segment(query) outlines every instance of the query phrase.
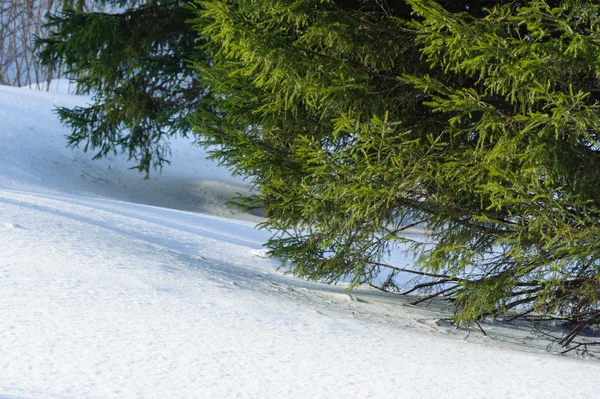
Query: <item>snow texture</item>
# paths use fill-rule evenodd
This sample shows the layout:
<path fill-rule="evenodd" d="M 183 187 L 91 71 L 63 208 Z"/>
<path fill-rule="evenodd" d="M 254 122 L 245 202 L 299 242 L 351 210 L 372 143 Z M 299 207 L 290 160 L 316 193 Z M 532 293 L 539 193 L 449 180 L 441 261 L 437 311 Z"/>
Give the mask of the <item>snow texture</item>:
<path fill-rule="evenodd" d="M 332 287 L 295 279 L 278 271 L 276 261 L 266 258 L 262 244 L 270 235 L 254 227 L 259 218 L 241 213 L 223 204 L 234 192 L 248 190 L 243 182 L 204 157 L 206 153 L 186 140 L 173 141 L 173 164 L 147 180 L 130 169 L 123 155 L 91 162 L 92 155 L 65 148 L 67 130 L 59 125 L 52 111 L 54 105 L 71 106 L 85 104 L 86 98 L 0 86 L 0 332 L 0 398 L 494 398 L 593 398 L 600 390 L 600 364 L 597 359 L 582 359 L 544 351 L 548 342 L 523 329 L 499 325 L 487 325 L 487 337 L 475 330 L 468 336 L 449 325 L 447 312 L 437 306 L 416 309 L 397 297 L 363 289 L 347 294 L 342 285 Z"/>

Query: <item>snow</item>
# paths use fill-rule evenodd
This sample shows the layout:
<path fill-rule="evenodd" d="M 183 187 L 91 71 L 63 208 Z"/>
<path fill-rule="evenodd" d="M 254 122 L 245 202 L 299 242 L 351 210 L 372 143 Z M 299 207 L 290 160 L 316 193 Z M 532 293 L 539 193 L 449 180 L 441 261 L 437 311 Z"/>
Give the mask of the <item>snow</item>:
<path fill-rule="evenodd" d="M 592 398 L 600 388 L 598 359 L 578 358 L 544 351 L 548 343 L 526 329 L 491 324 L 485 326 L 488 337 L 474 330 L 469 336 L 447 324 L 448 313 L 439 307 L 419 308 L 407 305 L 407 300 L 364 289 L 347 294 L 343 286 L 327 286 L 296 279 L 277 269 L 278 263 L 265 257 L 262 244 L 270 235 L 254 226 L 261 218 L 241 213 L 223 204 L 236 191 L 248 190 L 243 181 L 204 158 L 205 152 L 184 139 L 173 142 L 173 164 L 148 180 L 131 170 L 122 155 L 91 162 L 92 154 L 65 148 L 67 130 L 59 125 L 52 111 L 53 105 L 72 106 L 84 104 L 85 98 L 48 92 L 0 87 L 0 259 L 0 398 L 209 398 L 216 397 L 261 398 L 304 397 L 325 398 Z"/>
<path fill-rule="evenodd" d="M 44 91 L 63 94 L 75 94 L 77 90 L 77 83 L 66 78 L 62 78 L 60 79 L 54 79 L 49 82 L 41 82 L 32 84 L 26 87 L 26 88 L 34 90 Z"/>
<path fill-rule="evenodd" d="M 218 167 L 216 163 L 205 160 L 205 151 L 200 147 L 191 145 L 191 140 L 179 139 L 171 141 L 172 165 L 164 168 L 162 173 L 153 173 L 148 181 L 128 163 L 125 156 L 114 156 L 92 162 L 93 152 L 74 151 L 66 147 L 66 135 L 70 132 L 61 125 L 54 112 L 55 106 L 72 107 L 85 105 L 88 99 L 71 95 L 18 88 L 4 87 L 0 91 L 0 138 L 3 150 L 0 156 L 0 187 L 27 191 L 64 193 L 118 200 L 256 221 L 258 218 L 243 214 L 223 204 L 239 192 L 248 192 L 247 185 L 239 178 L 232 177 L 228 171 Z"/>

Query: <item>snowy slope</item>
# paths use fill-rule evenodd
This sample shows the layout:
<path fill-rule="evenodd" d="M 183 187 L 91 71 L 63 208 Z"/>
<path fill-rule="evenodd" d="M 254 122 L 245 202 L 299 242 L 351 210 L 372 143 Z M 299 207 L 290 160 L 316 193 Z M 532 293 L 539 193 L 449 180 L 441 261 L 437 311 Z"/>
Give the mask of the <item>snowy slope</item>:
<path fill-rule="evenodd" d="M 52 104 L 75 105 L 86 101 L 78 97 L 0 87 L 0 280 L 0 398 L 286 398 L 592 398 L 600 391 L 600 362 L 595 359 L 580 359 L 544 352 L 545 342 L 526 331 L 489 326 L 487 338 L 475 331 L 465 340 L 465 332 L 449 328 L 442 319 L 448 315 L 438 309 L 414 309 L 397 298 L 363 290 L 347 295 L 342 287 L 329 287 L 294 279 L 276 270 L 277 263 L 259 256 L 268 233 L 255 229 L 250 217 L 223 206 L 224 198 L 244 188 L 242 183 L 203 158 L 203 152 L 182 141 L 175 143 L 173 165 L 160 175 L 145 181 L 118 156 L 106 161 L 90 161 L 91 155 L 64 149 L 64 130 L 51 114 Z M 232 216 L 246 221 L 189 212 L 185 210 Z"/>
<path fill-rule="evenodd" d="M 106 159 L 90 162 L 94 154 L 66 148 L 65 136 L 69 131 L 61 126 L 54 113 L 55 106 L 73 107 L 85 105 L 86 98 L 59 93 L 7 87 L 2 87 L 0 91 L 0 137 L 2 148 L 0 155 L 0 183 L 2 187 L 23 190 L 64 193 L 112 199 L 257 221 L 257 219 L 224 205 L 224 203 L 238 192 L 247 192 L 247 188 L 241 179 L 231 177 L 227 170 L 223 170 L 214 163 L 205 159 L 205 151 L 199 146 L 192 147 L 190 140 L 182 139 L 175 140 L 171 143 L 172 165 L 163 169 L 163 173 L 153 172 L 149 180 L 135 170 L 129 170 L 131 163 L 127 163 L 125 156 L 112 156 Z M 53 88 L 68 88 L 68 82 L 61 81 L 59 86 L 55 84 Z"/>

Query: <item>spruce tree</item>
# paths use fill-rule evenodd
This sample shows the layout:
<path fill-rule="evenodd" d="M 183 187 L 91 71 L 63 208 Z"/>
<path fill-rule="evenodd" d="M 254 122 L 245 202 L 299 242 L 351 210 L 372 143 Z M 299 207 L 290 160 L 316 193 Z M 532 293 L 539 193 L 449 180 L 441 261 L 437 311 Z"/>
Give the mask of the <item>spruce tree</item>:
<path fill-rule="evenodd" d="M 513 312 L 512 318 L 532 314 L 565 318 L 572 330 L 561 339 L 564 345 L 579 345 L 577 334 L 600 323 L 600 236 L 599 227 L 600 207 L 598 126 L 600 27 L 596 19 L 600 2 L 575 0 L 479 1 L 420 0 L 367 2 L 359 0 L 194 0 L 195 9 L 180 1 L 154 1 L 112 15 L 70 9 L 50 20 L 56 34 L 41 43 L 43 60 L 52 65 L 63 63 L 79 80 L 81 89 L 95 96 L 91 107 L 58 111 L 62 119 L 74 129 L 69 142 L 98 150 L 98 157 L 119 149 L 126 150 L 144 172 L 167 161 L 166 136 L 187 132 L 192 113 L 194 130 L 214 149 L 214 157 L 251 179 L 261 194 L 237 199 L 239 205 L 249 208 L 264 206 L 269 218 L 263 225 L 275 233 L 268 243 L 272 255 L 282 260 L 296 275 L 331 282 L 346 278 L 354 285 L 369 283 L 387 291 L 402 289 L 394 279 L 399 271 L 409 271 L 423 278 L 403 292 L 426 291 L 430 297 L 445 297 L 453 301 L 457 322 L 468 324 Z M 416 253 L 418 270 L 386 262 L 388 250 L 408 243 Z M 414 226 L 427 227 L 428 239 L 415 243 L 402 233 Z M 186 61 L 194 60 L 195 73 Z"/>
<path fill-rule="evenodd" d="M 565 318 L 572 328 L 561 343 L 577 345 L 576 335 L 600 322 L 600 186 L 599 105 L 600 5 L 595 1 L 488 1 L 476 2 L 417 0 L 403 2 L 228 0 L 198 1 L 197 31 L 208 41 L 201 49 L 210 55 L 210 62 L 195 63 L 214 96 L 205 104 L 216 112 L 198 111 L 194 122 L 197 132 L 205 136 L 207 144 L 217 146 L 214 156 L 252 179 L 263 194 L 237 200 L 245 207 L 265 206 L 270 219 L 263 225 L 276 232 L 268 244 L 272 255 L 282 260 L 297 275 L 331 282 L 349 278 L 354 285 L 382 281 L 380 289 L 397 290 L 394 275 L 406 268 L 385 262 L 387 251 L 400 244 L 411 244 L 421 269 L 412 271 L 425 279 L 414 287 L 454 301 L 457 322 L 470 323 L 516 311 L 515 317 L 531 314 Z M 426 242 L 413 242 L 401 233 L 418 224 L 428 229 Z"/>
<path fill-rule="evenodd" d="M 196 32 L 187 22 L 194 14 L 185 1 L 173 0 L 161 0 L 141 1 L 130 7 L 126 0 L 103 0 L 119 11 L 111 13 L 86 11 L 85 1 L 65 1 L 62 14 L 48 16 L 46 27 L 52 32 L 47 38 L 39 39 L 40 57 L 44 64 L 56 68 L 61 67 L 66 75 L 77 82 L 79 93 L 92 94 L 92 103 L 88 106 L 71 109 L 61 107 L 56 110 L 61 121 L 73 130 L 67 141 L 71 147 L 83 145 L 83 149 L 96 151 L 98 157 L 121 151 L 126 152 L 139 170 L 148 173 L 152 167 L 161 167 L 169 158 L 168 136 L 189 134 L 190 128 L 188 116 L 198 109 L 200 100 L 208 94 L 201 81 L 188 64 L 189 59 L 201 59 L 202 55 L 196 49 Z"/>

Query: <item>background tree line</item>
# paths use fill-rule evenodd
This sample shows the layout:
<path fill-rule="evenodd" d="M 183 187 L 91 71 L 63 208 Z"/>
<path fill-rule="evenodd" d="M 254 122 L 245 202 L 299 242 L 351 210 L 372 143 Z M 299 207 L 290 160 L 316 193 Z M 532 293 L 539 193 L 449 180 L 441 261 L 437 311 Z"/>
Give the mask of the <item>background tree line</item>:
<path fill-rule="evenodd" d="M 70 4 L 68 0 L 0 0 L 0 84 L 20 87 L 34 85 L 39 89 L 49 89 L 49 82 L 54 78 L 63 77 L 64 72 L 59 64 L 55 68 L 42 65 L 37 57 L 34 42 L 36 37 L 46 38 L 50 31 L 44 25 L 47 21 L 46 17 L 47 13 L 57 13 Z M 123 8 L 106 2 L 93 0 L 80 3 L 84 12 L 116 12 Z M 139 4 L 139 0 L 128 0 L 124 7 L 133 7 Z"/>

